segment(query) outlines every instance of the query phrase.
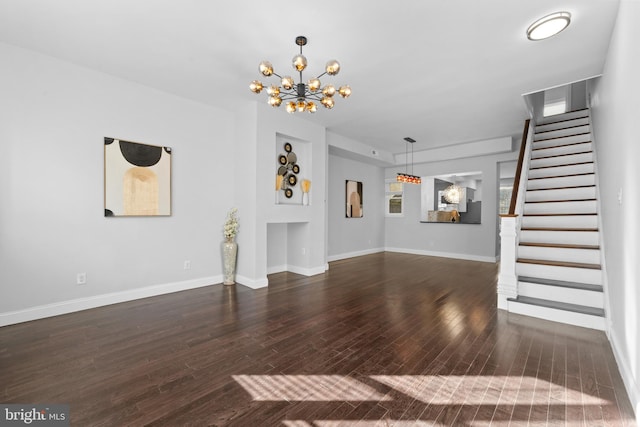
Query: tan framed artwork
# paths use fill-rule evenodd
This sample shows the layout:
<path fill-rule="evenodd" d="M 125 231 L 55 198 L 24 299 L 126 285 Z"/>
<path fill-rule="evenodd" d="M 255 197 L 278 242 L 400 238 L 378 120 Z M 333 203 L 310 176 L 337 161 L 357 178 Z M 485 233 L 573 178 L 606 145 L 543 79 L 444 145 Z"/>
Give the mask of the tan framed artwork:
<path fill-rule="evenodd" d="M 346 188 L 345 192 L 346 196 L 346 218 L 363 218 L 363 186 L 362 182 L 354 181 L 350 180 L 346 180 Z"/>
<path fill-rule="evenodd" d="M 104 142 L 104 215 L 108 217 L 115 216 L 171 216 L 171 148 L 105 137 Z"/>

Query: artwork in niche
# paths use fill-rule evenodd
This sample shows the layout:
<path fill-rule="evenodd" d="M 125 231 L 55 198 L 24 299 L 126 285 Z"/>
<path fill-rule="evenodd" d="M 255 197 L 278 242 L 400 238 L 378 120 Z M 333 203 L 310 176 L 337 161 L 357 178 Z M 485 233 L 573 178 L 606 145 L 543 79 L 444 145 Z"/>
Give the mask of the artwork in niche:
<path fill-rule="evenodd" d="M 445 175 L 423 177 L 421 187 L 421 222 L 433 222 L 459 224 L 481 224 L 482 172 L 465 172 Z"/>
<path fill-rule="evenodd" d="M 104 216 L 166 216 L 171 215 L 171 148 L 145 144 L 104 137 Z"/>
<path fill-rule="evenodd" d="M 278 163 L 279 165 L 277 170 L 276 185 L 276 191 L 283 191 L 286 198 L 291 199 L 294 194 L 293 190 L 297 183 L 298 179 L 296 175 L 300 173 L 301 168 L 297 163 L 297 155 L 292 151 L 293 149 L 291 143 L 287 142 L 283 146 L 285 153 L 278 156 Z"/>
<path fill-rule="evenodd" d="M 362 182 L 347 180 L 346 183 L 346 218 L 359 218 L 363 217 L 363 186 Z"/>

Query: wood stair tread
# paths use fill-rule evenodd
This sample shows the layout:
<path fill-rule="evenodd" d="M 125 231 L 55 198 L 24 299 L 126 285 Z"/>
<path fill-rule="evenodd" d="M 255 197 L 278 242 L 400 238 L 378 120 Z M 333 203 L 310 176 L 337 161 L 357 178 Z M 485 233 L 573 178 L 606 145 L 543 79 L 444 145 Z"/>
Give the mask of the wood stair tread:
<path fill-rule="evenodd" d="M 519 296 L 515 298 L 508 298 L 509 301 L 533 305 L 555 309 L 574 312 L 593 316 L 604 317 L 604 310 L 600 308 L 584 306 L 580 305 L 547 300 L 536 298 L 523 296 Z"/>
<path fill-rule="evenodd" d="M 535 284 L 560 287 L 599 292 L 603 292 L 603 286 L 599 285 L 583 283 L 541 278 L 525 276 L 518 276 L 518 281 L 521 282 L 531 283 Z"/>
<path fill-rule="evenodd" d="M 590 184 L 588 185 L 578 185 L 574 186 L 554 187 L 545 188 L 533 189 L 528 189 L 525 191 L 537 191 L 556 190 L 575 189 L 584 188 L 595 187 L 595 185 L 594 184 Z"/>
<path fill-rule="evenodd" d="M 527 203 L 544 203 L 575 202 L 596 201 L 596 199 L 594 198 L 590 198 L 586 199 L 566 199 L 550 200 L 530 201 L 525 201 L 525 205 Z"/>
<path fill-rule="evenodd" d="M 553 146 L 536 148 L 536 146 L 532 147 L 532 151 L 540 150 L 544 150 L 561 147 L 567 147 L 575 145 L 585 144 L 589 144 L 591 143 L 590 139 L 589 141 L 574 142 L 565 144 L 561 144 Z M 558 138 L 549 138 L 551 139 L 533 141 L 534 145 L 537 142 L 547 141 L 549 140 L 556 139 Z M 571 136 L 575 136 L 577 135 L 573 135 Z M 573 154 L 575 153 L 570 153 Z"/>
<path fill-rule="evenodd" d="M 530 167 L 530 170 L 536 170 L 554 168 L 572 166 L 583 165 L 588 164 L 592 164 L 595 162 L 591 161 L 586 161 L 588 162 L 582 162 L 570 163 L 554 165 L 544 166 L 534 167 Z"/>
<path fill-rule="evenodd" d="M 592 132 L 581 132 L 583 133 L 579 133 L 573 134 L 560 136 L 556 137 L 539 139 L 538 139 L 533 142 L 538 142 L 554 140 L 559 139 L 567 138 L 585 135 L 588 135 Z"/>
<path fill-rule="evenodd" d="M 549 217 L 556 216 L 560 217 L 569 216 L 582 216 L 593 215 L 597 215 L 597 213 L 596 212 L 584 213 L 579 213 L 576 212 L 572 213 L 528 213 L 522 216 L 529 216 L 534 217 L 532 216 L 541 217 Z"/>
<path fill-rule="evenodd" d="M 581 125 L 566 126 L 566 127 L 549 130 L 542 131 L 538 132 L 534 132 L 534 135 L 541 135 L 547 133 L 576 128 L 587 126 L 589 126 L 589 124 L 579 124 Z M 561 123 L 562 123 L 562 121 L 558 122 L 554 124 Z M 570 119 L 572 120 L 576 120 L 574 119 Z M 571 121 L 567 120 L 565 121 Z"/>
<path fill-rule="evenodd" d="M 555 124 L 572 121 L 574 120 L 578 120 L 582 119 L 589 118 L 589 116 L 588 114 L 584 116 L 577 117 L 561 120 L 547 122 L 545 123 L 537 124 L 536 127 L 541 126 L 545 126 Z"/>
<path fill-rule="evenodd" d="M 589 154 L 593 153 L 593 150 L 587 150 L 589 151 L 585 151 L 573 153 L 568 153 L 555 155 L 547 156 L 533 158 L 530 160 L 534 160 L 547 159 L 561 157 L 578 155 L 585 154 Z M 552 148 L 556 148 L 554 147 L 549 147 Z M 544 148 L 539 148 L 542 149 Z"/>
<path fill-rule="evenodd" d="M 591 269 L 600 270 L 602 265 L 598 264 L 582 263 L 560 261 L 544 260 L 533 259 L 523 258 L 518 258 L 517 261 L 519 263 L 533 264 L 554 266 L 576 268 Z"/>
<path fill-rule="evenodd" d="M 600 246 L 596 245 L 569 244 L 546 243 L 532 242 L 522 242 L 522 241 L 518 244 L 521 246 L 529 246 L 540 247 L 555 248 L 578 249 L 598 250 Z"/>
<path fill-rule="evenodd" d="M 551 176 L 542 177 L 528 178 L 529 181 L 534 180 L 547 179 L 558 178 L 562 178 L 580 176 L 594 175 L 596 173 L 592 172 L 591 172 L 586 173 L 570 174 L 565 175 Z"/>

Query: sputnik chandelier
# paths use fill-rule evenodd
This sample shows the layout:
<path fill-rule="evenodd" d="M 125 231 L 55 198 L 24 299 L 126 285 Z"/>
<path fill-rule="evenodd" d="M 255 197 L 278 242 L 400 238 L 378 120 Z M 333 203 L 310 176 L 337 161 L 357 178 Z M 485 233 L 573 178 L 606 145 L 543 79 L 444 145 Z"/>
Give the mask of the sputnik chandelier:
<path fill-rule="evenodd" d="M 405 142 L 405 173 L 397 173 L 396 181 L 399 182 L 415 184 L 421 184 L 421 178 L 412 174 L 408 174 L 408 143 L 412 144 L 416 142 L 413 138 L 407 137 L 403 139 L 407 142 Z M 411 171 L 413 174 L 413 145 L 411 145 L 412 149 L 411 150 Z"/>
<path fill-rule="evenodd" d="M 269 104 L 274 107 L 278 107 L 286 100 L 286 109 L 288 113 L 303 112 L 315 113 L 317 109 L 316 101 L 320 102 L 325 108 L 330 109 L 334 106 L 334 96 L 336 92 L 345 99 L 351 95 L 351 88 L 347 85 L 340 86 L 338 90 L 330 83 L 321 88 L 320 77 L 326 75 L 333 76 L 337 75 L 340 69 L 339 61 L 331 60 L 327 62 L 324 73 L 303 83 L 302 72 L 307 68 L 307 59 L 302 53 L 302 47 L 307 44 L 307 38 L 303 36 L 297 36 L 295 42 L 300 48 L 300 53 L 292 58 L 292 66 L 299 74 L 299 83 L 295 83 L 294 79 L 290 76 L 281 76 L 275 72 L 272 64 L 268 61 L 262 61 L 259 65 L 259 72 L 266 77 L 275 76 L 281 79 L 280 86 L 273 84 L 266 88 Z M 249 86 L 251 91 L 257 94 L 261 92 L 265 87 L 261 81 L 255 79 Z"/>

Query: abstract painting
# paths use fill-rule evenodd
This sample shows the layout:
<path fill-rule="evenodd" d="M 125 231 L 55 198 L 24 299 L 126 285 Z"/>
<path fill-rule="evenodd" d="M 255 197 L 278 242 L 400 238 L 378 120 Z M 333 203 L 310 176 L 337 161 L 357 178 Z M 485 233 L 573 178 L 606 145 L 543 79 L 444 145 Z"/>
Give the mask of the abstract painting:
<path fill-rule="evenodd" d="M 362 182 L 347 180 L 346 183 L 346 218 L 359 218 L 363 217 L 363 186 Z"/>
<path fill-rule="evenodd" d="M 171 216 L 171 148 L 151 145 L 104 137 L 104 216 Z"/>

